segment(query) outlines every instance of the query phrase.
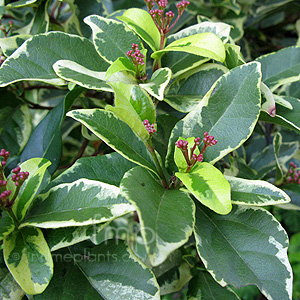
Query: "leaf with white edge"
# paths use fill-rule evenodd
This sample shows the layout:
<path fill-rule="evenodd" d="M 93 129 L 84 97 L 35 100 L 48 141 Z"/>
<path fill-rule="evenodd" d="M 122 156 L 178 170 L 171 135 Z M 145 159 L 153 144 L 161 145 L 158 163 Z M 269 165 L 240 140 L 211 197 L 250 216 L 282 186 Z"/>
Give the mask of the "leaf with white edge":
<path fill-rule="evenodd" d="M 122 300 L 126 299 L 131 300 L 137 299 L 156 300 L 160 300 L 159 287 L 152 271 L 137 258 L 128 246 L 122 240 L 109 240 L 97 246 L 81 244 L 71 247 L 71 252 L 74 258 L 84 255 L 91 258 L 85 261 L 76 259 L 75 262 L 99 294 L 106 300 Z M 100 259 L 92 259 L 100 256 L 101 255 Z"/>
<path fill-rule="evenodd" d="M 135 75 L 136 74 L 136 70 L 132 62 L 127 58 L 123 57 L 119 57 L 117 60 L 112 63 L 105 74 L 105 76 L 107 80 L 114 74 L 118 72 L 125 71 L 129 72 Z"/>
<path fill-rule="evenodd" d="M 183 38 L 175 41 L 170 44 L 163 49 L 155 52 L 150 56 L 154 59 L 159 59 L 165 52 L 174 51 L 185 52 L 212 59 L 217 61 L 224 62 L 225 58 L 225 49 L 223 44 L 220 38 L 212 33 L 208 32 L 206 33 L 201 33 Z"/>
<path fill-rule="evenodd" d="M 132 49 L 132 43 L 140 45 L 140 51 L 142 45 L 137 35 L 126 27 L 123 23 L 112 19 L 108 19 L 100 16 L 92 15 L 85 18 L 84 21 L 87 24 L 92 28 L 93 34 L 93 41 L 95 45 L 96 49 L 102 58 L 111 64 L 115 61 L 120 57 L 127 57 L 127 52 Z"/>
<path fill-rule="evenodd" d="M 262 95 L 265 97 L 266 101 L 262 104 L 261 109 L 266 112 L 272 117 L 275 117 L 276 115 L 276 109 L 275 102 L 273 94 L 269 88 L 267 88 L 269 87 L 262 82 L 260 86 Z"/>
<path fill-rule="evenodd" d="M 280 148 L 282 144 L 282 135 L 278 132 L 276 132 L 274 137 L 273 140 L 273 145 L 275 157 L 276 165 L 276 171 L 275 184 L 281 184 L 283 180 L 283 172 L 280 163 L 279 158 L 280 152 Z"/>
<path fill-rule="evenodd" d="M 201 163 L 197 163 L 193 169 L 188 173 L 175 173 L 175 176 L 178 177 L 193 196 L 203 204 L 208 207 L 212 210 L 219 214 L 225 215 L 229 213 L 232 208 L 230 196 L 230 185 L 222 173 L 216 168 L 208 163 L 205 162 Z"/>
<path fill-rule="evenodd" d="M 177 76 L 200 65 L 209 60 L 209 59 L 197 56 L 189 53 L 179 52 L 166 52 L 162 58 L 162 65 L 168 67 L 172 70 L 172 78 Z M 167 38 L 167 46 L 171 43 L 176 40 L 186 37 L 200 33 L 211 32 L 217 35 L 225 44 L 228 40 L 230 31 L 230 25 L 224 23 L 216 22 L 217 23 L 209 22 L 202 22 L 202 23 L 190 26 L 182 30 L 175 34 L 171 35 Z"/>
<path fill-rule="evenodd" d="M 283 96 L 278 96 L 280 95 L 273 94 L 274 99 L 276 104 L 277 104 L 291 110 L 293 109 L 293 107 L 291 103 L 283 98 Z"/>
<path fill-rule="evenodd" d="M 3 256 L 3 252 L 1 250 L 0 255 L 0 299 L 3 300 L 21 300 L 25 294 L 25 293 L 16 282 L 11 274 L 7 268 L 5 264 Z"/>
<path fill-rule="evenodd" d="M 74 110 L 68 113 L 67 115 L 80 122 L 101 139 L 116 151 L 134 163 L 144 166 L 152 171 L 156 173 L 156 165 L 151 155 L 148 151 L 144 143 L 132 130 L 127 124 L 116 118 L 112 112 L 110 112 L 98 109 L 83 109 L 81 110 Z"/>
<path fill-rule="evenodd" d="M 190 71 L 186 72 L 174 80 L 168 89 L 164 100 L 171 106 L 177 110 L 184 112 L 189 112 L 195 108 L 217 80 L 223 75 L 229 71 L 228 69 L 223 66 L 219 64 L 212 64 L 208 63 L 201 66 Z"/>
<path fill-rule="evenodd" d="M 283 191 L 270 183 L 266 181 L 256 180 L 250 180 L 229 176 L 225 176 L 230 185 L 231 189 L 231 200 L 233 204 L 262 206 L 282 204 L 289 203 L 290 199 L 288 195 Z"/>
<path fill-rule="evenodd" d="M 282 165 L 286 163 L 298 152 L 299 148 L 299 141 L 296 142 L 282 143 L 280 149 L 279 155 L 277 156 L 278 160 L 276 162 L 275 157 L 274 146 L 270 145 L 266 147 L 257 155 L 249 162 L 249 166 L 257 171 L 256 179 L 260 179 L 270 172 L 276 169 L 277 162 Z"/>
<path fill-rule="evenodd" d="M 101 300 L 105 300 L 100 295 L 82 272 L 75 264 L 69 250 L 63 248 L 63 250 L 53 253 L 53 257 L 55 264 L 53 277 L 48 287 L 42 294 L 34 296 L 34 300 Z M 78 256 L 76 259 L 78 260 Z"/>
<path fill-rule="evenodd" d="M 0 224 L 0 241 L 4 239 L 3 238 L 14 230 L 15 226 L 14 221 L 9 215 L 6 211 L 2 211 L 1 213 Z"/>
<path fill-rule="evenodd" d="M 10 9 L 15 8 L 19 8 L 23 7 L 30 6 L 39 0 L 19 0 L 17 1 L 16 1 L 12 3 L 7 4 L 6 7 L 6 8 Z"/>
<path fill-rule="evenodd" d="M 108 65 L 98 54 L 92 42 L 87 39 L 81 37 L 60 32 L 49 32 L 49 33 L 37 35 L 29 39 L 8 58 L 5 61 L 1 66 L 0 71 L 0 86 L 6 86 L 17 81 L 30 80 L 40 81 L 56 85 L 65 85 L 65 80 L 62 80 L 54 71 L 52 67 L 54 63 L 60 60 L 70 60 L 81 65 L 86 68 L 95 71 L 106 71 Z"/>
<path fill-rule="evenodd" d="M 168 84 L 171 78 L 172 73 L 170 69 L 168 68 L 161 68 L 157 70 L 153 73 L 153 74 L 150 81 L 148 83 L 140 84 L 140 86 L 144 89 L 151 95 L 157 99 L 162 101 L 164 98 L 164 91 Z"/>
<path fill-rule="evenodd" d="M 291 200 L 291 202 L 287 204 L 281 205 L 280 207 L 284 209 L 291 209 L 300 210 L 300 185 L 292 183 L 293 184 L 287 184 L 282 187 L 284 191 L 285 192 L 287 193 Z"/>
<path fill-rule="evenodd" d="M 42 228 L 56 228 L 74 226 L 81 226 L 106 222 L 128 213 L 134 211 L 134 207 L 123 197 L 119 193 L 119 188 L 115 186 L 100 182 L 86 179 L 80 179 L 72 183 L 62 184 L 54 187 L 45 194 L 41 196 L 44 200 L 36 208 L 31 211 L 21 224 L 22 227 L 29 225 Z"/>
<path fill-rule="evenodd" d="M 99 232 L 109 224 L 109 222 L 105 222 L 107 223 L 96 224 L 84 226 L 74 227 L 68 227 L 52 229 L 45 230 L 45 238 L 51 251 L 55 251 L 62 248 L 70 246 L 89 239 L 93 239 Z"/>
<path fill-rule="evenodd" d="M 53 275 L 53 263 L 50 250 L 44 238 L 42 231 L 38 228 L 29 227 L 29 228 L 16 229 L 9 235 L 5 237 L 3 246 L 5 262 L 9 270 L 17 282 L 26 293 L 32 295 L 42 293 L 48 285 Z"/>
<path fill-rule="evenodd" d="M 112 91 L 109 85 L 106 84 L 105 79 L 105 72 L 101 72 L 95 71 L 88 69 L 81 65 L 75 62 L 68 60 L 59 60 L 52 66 L 57 75 L 65 80 L 76 83 L 77 84 L 88 89 L 100 90 L 105 91 L 111 92 Z"/>
<path fill-rule="evenodd" d="M 177 170 L 173 161 L 174 149 L 174 144 L 180 136 L 187 138 L 190 137 L 202 137 L 206 131 L 218 140 L 217 144 L 207 149 L 204 153 L 204 160 L 213 164 L 226 155 L 236 149 L 248 139 L 252 132 L 258 119 L 260 108 L 260 92 L 259 88 L 261 75 L 259 64 L 254 62 L 233 69 L 219 78 L 219 79 L 202 100 L 187 116 L 177 123 L 170 137 L 167 158 L 167 164 L 170 171 Z"/>
<path fill-rule="evenodd" d="M 195 236 L 198 253 L 206 268 L 217 282 L 222 286 L 231 285 L 240 288 L 245 285 L 256 285 L 267 299 L 292 300 L 292 284 L 293 276 L 291 267 L 287 257 L 288 237 L 281 225 L 269 212 L 261 208 L 250 206 L 233 206 L 233 210 L 230 214 L 223 216 L 217 214 L 198 204 L 196 213 Z"/>
<path fill-rule="evenodd" d="M 293 1 L 294 0 L 272 0 L 270 1 L 262 2 L 261 5 L 258 5 L 256 10 L 256 14 L 261 15 L 266 14 L 272 11 L 273 10 L 277 9 L 286 4 Z"/>
<path fill-rule="evenodd" d="M 288 47 L 273 53 L 261 56 L 255 60 L 261 63 L 262 77 L 262 81 L 273 91 L 280 86 L 284 84 L 300 80 L 300 47 Z"/>
<path fill-rule="evenodd" d="M 239 46 L 232 44 L 225 44 L 226 56 L 225 64 L 228 69 L 232 69 L 233 68 L 244 64 L 245 62 L 241 56 L 240 50 L 240 46 Z"/>
<path fill-rule="evenodd" d="M 127 172 L 124 176 L 120 186 L 121 190 L 121 194 L 125 196 L 136 208 L 141 224 L 141 232 L 145 242 L 150 262 L 154 266 L 161 264 L 167 258 L 170 253 L 181 246 L 186 243 L 192 232 L 194 221 L 194 212 L 195 207 L 193 202 L 187 193 L 177 190 L 168 190 L 164 188 L 160 182 L 153 177 L 152 173 L 144 168 L 136 167 Z"/>
<path fill-rule="evenodd" d="M 160 48 L 160 41 L 161 39 L 160 34 L 154 22 L 149 13 L 144 10 L 136 8 L 132 8 L 127 10 L 126 10 L 122 16 L 118 16 L 117 18 L 127 24 L 127 26 L 136 32 L 150 47 L 154 52 Z"/>
<path fill-rule="evenodd" d="M 51 162 L 46 159 L 40 158 L 33 158 L 26 161 L 20 165 L 21 171 L 25 171 L 29 172 L 29 176 L 27 180 L 23 183 L 21 187 L 17 197 L 14 202 L 12 209 L 16 217 L 19 221 L 23 220 L 41 184 L 45 173 L 47 168 L 51 165 Z"/>
<path fill-rule="evenodd" d="M 19 34 L 21 35 L 16 35 L 8 37 L 0 38 L 0 46 L 3 53 L 6 57 L 10 56 L 14 51 L 22 45 L 25 41 L 31 37 L 31 35 L 27 34 Z"/>
<path fill-rule="evenodd" d="M 46 191 L 53 187 L 63 183 L 70 183 L 82 178 L 99 181 L 113 185 L 119 186 L 124 174 L 137 165 L 126 159 L 117 152 L 114 152 L 109 154 L 93 157 L 84 157 L 77 160 L 74 165 L 69 168 L 57 177 L 47 186 Z"/>
<path fill-rule="evenodd" d="M 229 289 L 225 287 L 220 286 L 212 277 L 208 272 L 202 272 L 197 272 L 197 275 L 193 277 L 190 281 L 188 285 L 187 300 L 203 300 L 201 299 L 210 300 L 222 299 L 231 300 L 236 300 L 240 299 L 234 292 Z"/>

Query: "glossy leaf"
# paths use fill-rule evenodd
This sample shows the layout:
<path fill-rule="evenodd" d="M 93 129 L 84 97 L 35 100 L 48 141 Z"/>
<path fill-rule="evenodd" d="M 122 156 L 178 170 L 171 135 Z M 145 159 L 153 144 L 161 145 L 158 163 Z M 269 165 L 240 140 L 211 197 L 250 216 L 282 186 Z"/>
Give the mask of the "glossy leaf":
<path fill-rule="evenodd" d="M 12 83 L 23 80 L 30 80 L 41 81 L 57 85 L 64 85 L 65 81 L 58 77 L 52 68 L 53 64 L 59 60 L 70 60 L 83 66 L 88 69 L 95 71 L 105 71 L 108 65 L 97 53 L 92 43 L 87 39 L 61 32 L 51 32 L 49 33 L 37 35 L 28 40 L 19 48 L 1 65 L 0 72 L 0 86 L 5 86 Z M 86 56 L 82 54 L 86 52 Z"/>
<path fill-rule="evenodd" d="M 53 263 L 50 251 L 41 230 L 37 228 L 27 228 L 17 229 L 9 235 L 5 237 L 3 246 L 5 262 L 7 266 L 14 278 L 24 291 L 28 294 L 34 295 L 43 292 L 49 283 L 53 273 Z"/>
<path fill-rule="evenodd" d="M 164 98 L 164 91 L 168 84 L 171 78 L 171 70 L 168 68 L 160 68 L 154 72 L 149 83 L 141 84 L 139 85 L 144 89 L 151 95 L 159 100 L 163 100 Z"/>
<path fill-rule="evenodd" d="M 31 35 L 27 34 L 19 34 L 21 35 L 16 35 L 8 37 L 0 38 L 0 46 L 3 53 L 6 57 L 10 56 L 14 51 L 22 45 L 25 41 L 31 37 Z"/>
<path fill-rule="evenodd" d="M 111 87 L 106 84 L 105 79 L 105 72 L 101 72 L 93 71 L 84 67 L 83 66 L 72 61 L 66 60 L 59 60 L 52 66 L 57 75 L 65 80 L 76 83 L 77 84 L 88 89 L 100 90 L 105 91 L 111 91 Z"/>
<path fill-rule="evenodd" d="M 203 300 L 201 299 L 210 300 L 221 299 L 232 300 L 236 300 L 240 299 L 234 292 L 229 289 L 225 287 L 221 287 L 211 276 L 208 272 L 198 272 L 196 276 L 192 278 L 188 285 L 187 300 Z"/>
<path fill-rule="evenodd" d="M 228 214 L 232 208 L 230 196 L 230 185 L 221 172 L 216 168 L 210 164 L 205 162 L 201 163 L 196 163 L 195 167 L 188 173 L 175 173 L 176 177 L 178 177 L 189 191 L 194 196 L 203 204 L 219 214 Z"/>
<path fill-rule="evenodd" d="M 19 0 L 12 3 L 9 3 L 6 7 L 10 9 L 13 8 L 18 8 L 23 7 L 30 6 L 39 0 Z"/>
<path fill-rule="evenodd" d="M 25 293 L 16 282 L 11 274 L 7 268 L 4 261 L 3 255 L 3 251 L 1 251 L 0 254 L 0 299 L 3 300 L 21 300 L 25 294 Z"/>
<path fill-rule="evenodd" d="M 174 80 L 168 89 L 167 93 L 164 100 L 171 106 L 177 110 L 184 112 L 189 112 L 195 108 L 203 98 L 217 80 L 224 74 L 228 71 L 224 66 L 217 64 L 204 64 L 204 65 L 194 69 L 191 71 L 186 72 Z"/>
<path fill-rule="evenodd" d="M 107 80 L 114 74 L 118 72 L 124 71 L 132 73 L 134 75 L 136 74 L 136 70 L 132 62 L 127 58 L 123 57 L 119 57 L 116 61 L 114 61 L 110 67 L 108 69 L 105 75 L 105 76 Z"/>
<path fill-rule="evenodd" d="M 263 82 L 273 91 L 278 87 L 286 83 L 297 81 L 300 79 L 300 47 L 289 47 L 270 54 L 263 55 L 255 60 L 261 63 L 262 77 Z"/>
<path fill-rule="evenodd" d="M 137 136 L 134 133 L 128 125 L 116 118 L 112 112 L 105 111 L 97 109 L 93 109 L 89 110 L 75 110 L 68 113 L 69 116 L 80 122 L 84 125 L 96 135 L 104 141 L 111 147 L 126 158 L 135 163 L 144 166 L 153 171 L 156 172 L 156 167 L 152 157 L 141 139 Z"/>
<path fill-rule="evenodd" d="M 136 32 L 150 47 L 154 52 L 160 48 L 160 34 L 158 30 L 149 13 L 141 9 L 136 8 L 132 8 L 125 11 L 123 15 L 117 18 L 127 24 L 127 26 Z"/>
<path fill-rule="evenodd" d="M 15 215 L 20 222 L 25 216 L 35 196 L 38 191 L 43 179 L 46 169 L 52 164 L 47 159 L 37 158 L 32 159 L 28 160 L 20 165 L 21 171 L 25 171 L 29 172 L 29 176 L 27 180 L 23 183 L 18 195 L 14 203 L 12 208 Z"/>
<path fill-rule="evenodd" d="M 163 262 L 171 252 L 185 244 L 192 232 L 194 221 L 194 204 L 188 194 L 178 190 L 168 190 L 164 188 L 160 182 L 156 180 L 150 172 L 145 169 L 140 167 L 136 167 L 126 173 L 120 185 L 122 195 L 136 207 L 138 215 L 142 225 L 141 230 L 150 261 L 153 266 L 156 266 Z"/>
<path fill-rule="evenodd" d="M 120 216 L 133 211 L 133 206 L 128 203 L 125 198 L 120 195 L 118 187 L 97 181 L 85 179 L 80 179 L 72 183 L 62 184 L 54 187 L 42 196 L 44 200 L 34 209 L 30 213 L 22 222 L 23 227 L 28 225 L 43 228 L 56 228 L 74 226 L 81 226 L 106 222 Z"/>
<path fill-rule="evenodd" d="M 43 120 L 39 123 L 32 133 L 28 142 L 21 155 L 20 161 L 23 162 L 31 158 L 37 157 L 44 158 L 50 160 L 52 164 L 49 168 L 49 171 L 52 175 L 57 168 L 60 162 L 62 151 L 62 139 L 60 131 L 61 126 L 67 112 L 71 107 L 73 103 L 80 95 L 83 91 L 83 88 L 76 88 L 67 94 L 64 100 L 46 115 Z"/>
<path fill-rule="evenodd" d="M 109 222 L 105 222 L 107 223 L 96 224 L 84 226 L 74 227 L 68 227 L 52 229 L 48 229 L 45 233 L 45 237 L 49 247 L 51 251 L 55 251 L 62 248 L 68 247 L 72 245 L 76 244 L 89 239 L 93 239 L 101 230 L 107 226 Z"/>
<path fill-rule="evenodd" d="M 234 204 L 263 206 L 274 205 L 287 203 L 291 202 L 289 196 L 279 188 L 266 181 L 254 180 L 250 180 L 229 176 L 225 176 L 230 185 L 231 189 L 231 199 Z"/>
<path fill-rule="evenodd" d="M 150 269 L 146 266 L 135 256 L 131 250 L 123 241 L 110 240 L 97 246 L 85 248 L 86 247 L 80 245 L 72 247 L 71 250 L 74 258 L 84 254 L 89 256 L 91 258 L 83 262 L 82 260 L 76 261 L 76 263 L 93 286 L 106 300 L 121 300 L 126 299 L 130 300 L 139 299 L 160 300 L 159 287 L 153 274 Z M 94 259 L 98 256 L 101 259 Z"/>
<path fill-rule="evenodd" d="M 174 51 L 185 52 L 205 57 L 216 60 L 222 62 L 225 60 L 225 49 L 223 44 L 220 38 L 212 33 L 208 32 L 206 33 L 201 33 L 186 37 L 175 41 L 171 43 L 163 49 L 155 52 L 151 56 L 152 58 L 157 59 L 161 57 L 164 53 L 170 51 Z"/>
<path fill-rule="evenodd" d="M 252 284 L 256 285 L 267 299 L 273 299 L 292 300 L 292 270 L 287 256 L 288 236 L 278 221 L 267 211 L 261 208 L 257 208 L 248 206 L 234 206 L 232 212 L 225 216 L 218 215 L 204 207 L 198 205 L 196 216 L 195 235 L 198 253 L 206 268 L 217 282 L 222 286 L 233 285 L 239 289 L 243 286 Z"/>
<path fill-rule="evenodd" d="M 3 238 L 14 230 L 15 226 L 13 219 L 12 219 L 6 211 L 2 211 L 1 213 L 0 224 L 0 241 L 4 239 Z"/>
<path fill-rule="evenodd" d="M 124 174 L 136 165 L 123 157 L 119 153 L 115 152 L 110 154 L 93 157 L 86 157 L 78 159 L 75 164 L 57 177 L 47 186 L 47 191 L 51 188 L 60 184 L 65 183 L 70 183 L 82 178 L 99 181 L 113 185 L 119 186 Z"/>
<path fill-rule="evenodd" d="M 104 300 L 101 296 L 78 267 L 74 263 L 73 257 L 68 250 L 53 252 L 53 258 L 55 263 L 54 274 L 52 279 L 48 287 L 42 294 L 34 296 L 34 300 L 67 300 L 71 299 L 76 300 Z"/>
<path fill-rule="evenodd" d="M 180 136 L 187 138 L 190 137 L 202 137 L 205 131 L 214 136 L 218 140 L 217 144 L 207 149 L 204 154 L 204 160 L 213 164 L 228 153 L 237 148 L 247 140 L 251 134 L 257 121 L 260 108 L 260 92 L 259 87 L 261 74 L 258 63 L 250 63 L 233 69 L 219 78 L 219 79 L 206 95 L 202 101 L 184 118 L 176 124 L 169 141 L 169 150 L 167 160 L 169 171 L 177 169 L 173 162 L 174 144 Z"/>
<path fill-rule="evenodd" d="M 93 34 L 93 41 L 95 45 L 96 49 L 102 58 L 111 64 L 115 61 L 120 57 L 127 57 L 127 51 L 131 50 L 133 43 L 141 45 L 139 38 L 130 30 L 123 24 L 115 20 L 105 18 L 96 15 L 92 15 L 85 18 L 84 21 L 87 24 L 92 28 Z"/>

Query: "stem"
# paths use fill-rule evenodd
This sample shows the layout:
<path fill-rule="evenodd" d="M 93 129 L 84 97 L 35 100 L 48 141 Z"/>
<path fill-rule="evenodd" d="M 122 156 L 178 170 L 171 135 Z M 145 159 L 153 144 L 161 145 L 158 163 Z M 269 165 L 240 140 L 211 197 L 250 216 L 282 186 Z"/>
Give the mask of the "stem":
<path fill-rule="evenodd" d="M 166 179 L 162 168 L 160 164 L 154 149 L 151 139 L 150 138 L 146 144 L 145 144 L 148 150 L 152 156 L 157 167 L 158 172 L 161 178 L 161 182 L 165 188 L 167 188 L 169 187 Z"/>
<path fill-rule="evenodd" d="M 11 208 L 5 210 L 7 211 L 7 212 L 13 220 L 15 224 L 16 228 L 17 227 L 21 224 L 20 223 L 13 212 Z"/>

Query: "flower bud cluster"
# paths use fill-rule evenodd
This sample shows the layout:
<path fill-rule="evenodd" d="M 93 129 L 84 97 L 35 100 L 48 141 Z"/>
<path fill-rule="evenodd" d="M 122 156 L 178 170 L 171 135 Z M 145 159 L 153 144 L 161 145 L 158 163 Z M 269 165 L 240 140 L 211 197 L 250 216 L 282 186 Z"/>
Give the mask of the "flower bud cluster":
<path fill-rule="evenodd" d="M 145 64 L 144 59 L 145 56 L 141 53 L 139 49 L 139 45 L 133 43 L 132 46 L 132 50 L 130 50 L 127 52 L 127 56 L 129 56 L 134 64 L 135 65 L 143 65 Z"/>
<path fill-rule="evenodd" d="M 18 186 L 22 185 L 24 181 L 28 178 L 29 174 L 29 172 L 20 172 L 21 170 L 19 166 L 12 170 L 12 173 L 14 173 L 11 178 L 12 180 L 13 181 L 14 181 L 16 186 Z"/>
<path fill-rule="evenodd" d="M 9 157 L 10 153 L 4 149 L 1 149 L 0 153 L 0 157 L 2 157 L 3 161 L 2 159 L 1 164 L 1 165 L 3 169 L 6 165 L 6 162 Z"/>
<path fill-rule="evenodd" d="M 203 154 L 207 147 L 215 145 L 218 141 L 214 139 L 214 136 L 211 136 L 206 132 L 205 131 L 203 140 L 204 146 L 199 155 L 195 153 L 194 153 L 196 149 L 199 145 L 201 140 L 199 136 L 194 139 L 194 143 L 192 147 L 191 148 L 190 153 L 189 155 L 188 145 L 188 141 L 180 140 L 178 140 L 175 144 L 182 152 L 188 165 L 187 172 L 194 166 L 196 162 L 202 162 L 203 160 Z"/>
<path fill-rule="evenodd" d="M 12 28 L 13 24 L 13 21 L 9 21 L 9 25 L 8 26 L 4 24 L 3 25 L 2 27 L 1 24 L 2 26 L 2 21 L 0 20 L 0 30 L 4 33 L 5 37 L 7 37 Z"/>
<path fill-rule="evenodd" d="M 151 135 L 155 133 L 156 131 L 154 124 L 150 124 L 149 120 L 145 119 L 143 122 L 143 123 L 145 127 L 149 133 Z"/>
<path fill-rule="evenodd" d="M 147 6 L 149 12 L 160 33 L 165 36 L 174 26 L 177 22 L 183 13 L 185 9 L 190 3 L 189 1 L 183 0 L 179 3 L 176 6 L 178 11 L 178 15 L 176 19 L 170 27 L 170 23 L 172 19 L 173 19 L 175 15 L 172 11 L 169 11 L 165 13 L 165 10 L 168 4 L 168 0 L 144 0 Z M 158 8 L 153 9 L 155 5 L 156 2 Z"/>
<path fill-rule="evenodd" d="M 289 164 L 289 168 L 287 172 L 286 177 L 285 179 L 286 183 L 291 183 L 300 184 L 300 170 L 297 170 L 298 166 L 295 163 L 291 162 Z"/>

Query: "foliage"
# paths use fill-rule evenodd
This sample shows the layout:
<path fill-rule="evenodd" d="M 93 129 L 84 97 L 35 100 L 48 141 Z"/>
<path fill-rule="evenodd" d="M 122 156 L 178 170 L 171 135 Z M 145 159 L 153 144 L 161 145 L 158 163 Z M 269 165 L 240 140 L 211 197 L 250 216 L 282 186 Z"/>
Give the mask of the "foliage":
<path fill-rule="evenodd" d="M 96 0 L 22 0 L 16 1 L 0 0 L 0 40 L 1 56 L 0 79 L 1 96 L 0 109 L 0 243 L 1 249 L 0 298 L 13 300 L 76 299 L 190 299 L 281 299 L 299 299 L 300 275 L 299 245 L 300 217 L 299 119 L 300 99 L 300 35 L 299 2 L 291 0 L 197 0 L 176 2 L 163 0 L 128 1 Z"/>

